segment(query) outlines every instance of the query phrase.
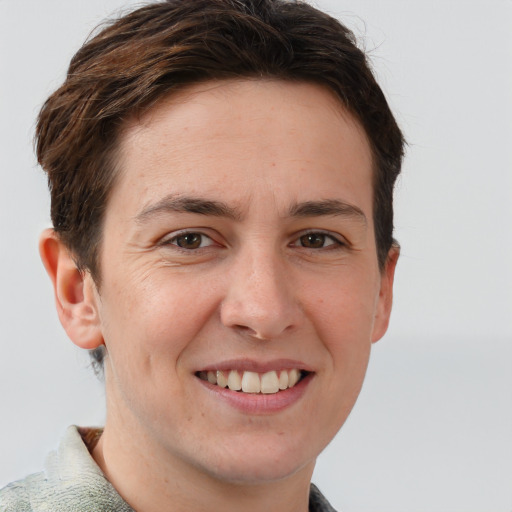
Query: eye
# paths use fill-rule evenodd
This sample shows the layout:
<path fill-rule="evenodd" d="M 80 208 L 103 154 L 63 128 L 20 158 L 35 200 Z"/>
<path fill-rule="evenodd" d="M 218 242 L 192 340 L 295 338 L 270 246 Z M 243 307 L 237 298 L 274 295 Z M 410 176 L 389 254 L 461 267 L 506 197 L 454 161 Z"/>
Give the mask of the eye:
<path fill-rule="evenodd" d="M 209 237 L 201 233 L 193 232 L 186 232 L 175 236 L 168 240 L 165 244 L 175 245 L 183 249 L 192 250 L 210 246 L 214 244 L 213 240 Z"/>
<path fill-rule="evenodd" d="M 294 245 L 310 249 L 320 249 L 335 245 L 345 245 L 334 237 L 325 233 L 319 232 L 310 232 L 305 234 L 304 234 L 298 238 Z"/>

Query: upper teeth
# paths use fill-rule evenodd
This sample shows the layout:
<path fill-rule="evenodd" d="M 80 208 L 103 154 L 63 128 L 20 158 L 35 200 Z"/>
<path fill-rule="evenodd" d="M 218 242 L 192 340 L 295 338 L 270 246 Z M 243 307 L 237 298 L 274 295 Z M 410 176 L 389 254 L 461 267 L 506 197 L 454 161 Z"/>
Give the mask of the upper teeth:
<path fill-rule="evenodd" d="M 281 370 L 278 375 L 278 371 L 271 371 L 261 374 L 249 371 L 239 372 L 237 370 L 225 371 L 216 371 L 200 372 L 199 377 L 204 380 L 222 387 L 227 387 L 231 390 L 236 391 L 241 391 L 247 393 L 254 393 L 273 394 L 291 387 L 295 386 L 300 379 L 301 375 L 301 371 L 297 369 Z"/>

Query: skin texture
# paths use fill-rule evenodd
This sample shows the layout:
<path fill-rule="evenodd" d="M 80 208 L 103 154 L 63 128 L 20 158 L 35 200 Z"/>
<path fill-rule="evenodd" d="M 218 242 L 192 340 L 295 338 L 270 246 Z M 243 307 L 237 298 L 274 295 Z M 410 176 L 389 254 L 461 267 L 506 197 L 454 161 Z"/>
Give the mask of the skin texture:
<path fill-rule="evenodd" d="M 174 510 L 215 510 L 241 508 L 249 510 L 307 511 L 308 486 L 317 456 L 344 423 L 360 391 L 372 344 L 386 332 L 391 308 L 393 274 L 399 252 L 393 248 L 383 273 L 378 268 L 372 217 L 372 156 L 363 129 L 327 90 L 313 84 L 247 80 L 199 84 L 163 101 L 144 116 L 127 122 L 121 142 L 120 175 L 108 203 L 101 250 L 101 290 L 97 289 L 89 274 L 78 273 L 70 256 L 51 230 L 41 237 L 41 255 L 54 284 L 59 317 L 73 342 L 88 350 L 104 343 L 109 351 L 105 362 L 107 405 L 105 432 L 92 455 L 121 494 L 139 512 L 162 510 L 171 502 Z M 249 412 L 233 406 L 199 380 L 196 372 L 224 364 L 283 365 L 282 359 L 311 372 L 302 394 L 282 410 Z M 214 201 L 223 211 L 176 211 L 198 204 L 185 198 Z M 313 202 L 329 205 L 328 212 L 306 206 Z M 184 239 L 183 231 L 199 234 Z"/>

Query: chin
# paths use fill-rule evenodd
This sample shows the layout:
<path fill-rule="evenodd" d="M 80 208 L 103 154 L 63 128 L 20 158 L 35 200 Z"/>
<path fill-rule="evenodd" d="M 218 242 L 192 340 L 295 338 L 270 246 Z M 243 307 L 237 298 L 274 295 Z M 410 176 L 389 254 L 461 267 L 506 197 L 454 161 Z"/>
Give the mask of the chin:
<path fill-rule="evenodd" d="M 237 453 L 233 453 L 233 450 L 227 450 L 222 454 L 217 454 L 214 463 L 208 465 L 210 475 L 219 480 L 233 484 L 255 484 L 276 482 L 287 478 L 309 467 L 312 474 L 316 459 L 316 455 L 302 453 L 298 448 L 283 450 L 282 446 L 272 448 L 268 446 L 264 447 L 252 440 L 247 442 L 252 446 L 248 450 L 246 445 Z M 304 446 L 300 447 L 303 451 Z"/>
<path fill-rule="evenodd" d="M 281 464 L 277 465 L 272 461 L 257 465 L 248 465 L 246 464 L 242 467 L 233 467 L 225 468 L 217 467 L 213 475 L 216 479 L 229 484 L 238 485 L 251 485 L 266 484 L 281 481 L 286 479 L 306 468 L 307 466 L 311 465 L 311 473 L 314 466 L 314 460 L 307 464 L 300 466 L 292 465 L 285 462 Z"/>

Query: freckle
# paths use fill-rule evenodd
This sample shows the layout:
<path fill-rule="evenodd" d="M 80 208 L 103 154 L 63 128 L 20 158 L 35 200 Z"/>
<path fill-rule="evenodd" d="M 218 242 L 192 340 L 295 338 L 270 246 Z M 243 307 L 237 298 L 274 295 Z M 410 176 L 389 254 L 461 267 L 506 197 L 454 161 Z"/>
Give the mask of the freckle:
<path fill-rule="evenodd" d="M 272 167 L 275 167 L 276 165 L 276 163 L 274 162 L 272 162 Z"/>

